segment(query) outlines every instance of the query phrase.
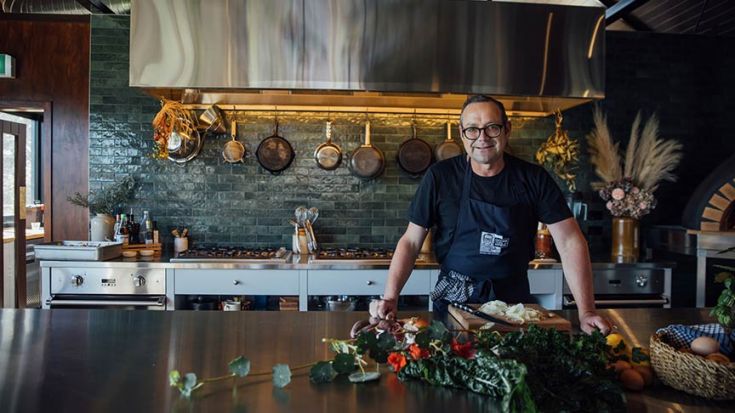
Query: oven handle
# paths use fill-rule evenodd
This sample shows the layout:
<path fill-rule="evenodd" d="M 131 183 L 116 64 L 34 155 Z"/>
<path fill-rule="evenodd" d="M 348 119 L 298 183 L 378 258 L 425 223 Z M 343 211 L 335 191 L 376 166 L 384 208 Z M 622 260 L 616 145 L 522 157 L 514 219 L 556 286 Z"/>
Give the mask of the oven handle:
<path fill-rule="evenodd" d="M 669 298 L 663 297 L 659 299 L 644 299 L 622 300 L 601 300 L 595 299 L 594 302 L 595 304 L 606 305 L 614 305 L 635 304 L 639 304 L 643 305 L 648 304 L 664 305 L 669 303 Z M 563 305 L 568 306 L 576 305 L 576 301 L 565 296 L 563 299 Z"/>
<path fill-rule="evenodd" d="M 46 304 L 49 306 L 71 306 L 69 307 L 78 306 L 94 305 L 109 306 L 156 306 L 161 307 L 165 306 L 165 297 L 157 297 L 150 300 L 139 300 L 141 301 L 132 300 L 62 300 L 47 299 Z"/>

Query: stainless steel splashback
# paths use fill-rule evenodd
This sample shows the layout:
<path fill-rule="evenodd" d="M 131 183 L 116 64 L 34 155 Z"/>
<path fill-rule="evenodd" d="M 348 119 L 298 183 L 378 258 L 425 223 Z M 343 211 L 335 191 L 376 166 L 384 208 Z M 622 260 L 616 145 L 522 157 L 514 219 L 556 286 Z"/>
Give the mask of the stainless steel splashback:
<path fill-rule="evenodd" d="M 131 10 L 130 60 L 130 86 L 149 88 L 189 88 L 214 91 L 266 89 L 341 91 L 368 91 L 392 93 L 446 93 L 457 94 L 486 93 L 501 96 L 579 98 L 581 102 L 604 97 L 604 8 L 500 2 L 429 0 L 135 0 Z"/>

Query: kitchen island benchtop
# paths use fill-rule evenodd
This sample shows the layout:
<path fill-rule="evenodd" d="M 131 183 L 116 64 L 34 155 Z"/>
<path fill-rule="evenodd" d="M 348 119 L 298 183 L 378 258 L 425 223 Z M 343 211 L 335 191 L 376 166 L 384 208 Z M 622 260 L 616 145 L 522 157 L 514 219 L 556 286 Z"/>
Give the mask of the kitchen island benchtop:
<path fill-rule="evenodd" d="M 195 372 L 201 378 L 225 374 L 229 360 L 242 353 L 252 361 L 252 372 L 267 371 L 276 363 L 288 363 L 291 367 L 333 357 L 327 345 L 321 342 L 322 337 L 346 338 L 352 324 L 367 315 L 359 312 L 336 313 L 332 312 L 170 312 L 103 310 L 5 310 L 0 310 L 0 404 L 6 412 L 72 411 L 77 412 L 124 412 L 172 411 L 192 412 L 389 411 L 486 411 L 494 406 L 487 397 L 462 390 L 438 388 L 416 382 L 400 383 L 392 373 L 386 371 L 378 382 L 356 385 L 340 379 L 333 383 L 318 385 L 310 384 L 306 370 L 295 372 L 292 382 L 283 390 L 274 390 L 268 376 L 246 379 L 234 399 L 226 383 L 213 384 L 192 402 L 180 399 L 177 391 L 168 385 L 168 371 Z M 707 309 L 622 309 L 600 311 L 612 319 L 631 343 L 647 345 L 649 336 L 656 328 L 673 323 L 689 324 L 707 322 Z M 644 393 L 626 393 L 629 411 L 732 411 L 732 402 L 713 402 L 671 389 L 658 382 Z M 576 327 L 576 312 L 562 311 L 562 315 L 572 320 Z M 400 314 L 432 317 L 430 312 Z"/>
<path fill-rule="evenodd" d="M 390 264 L 389 260 L 346 260 L 342 261 L 332 260 L 314 260 L 306 256 L 295 255 L 284 261 L 274 260 L 251 260 L 227 261 L 205 260 L 194 262 L 171 262 L 172 255 L 164 254 L 159 256 L 140 258 L 120 258 L 104 261 L 64 261 L 40 260 L 40 267 L 92 267 L 96 268 L 105 267 L 130 268 L 197 269 L 261 269 L 306 270 L 312 269 L 329 270 L 347 270 L 388 269 Z M 592 262 L 592 270 L 598 270 L 628 268 L 674 268 L 676 263 L 666 262 L 642 262 L 631 264 L 623 264 L 607 262 Z M 416 269 L 439 269 L 440 265 L 433 256 L 421 254 L 414 267 Z M 561 270 L 562 266 L 560 262 L 550 263 L 538 263 L 532 261 L 529 265 L 529 270 Z"/>

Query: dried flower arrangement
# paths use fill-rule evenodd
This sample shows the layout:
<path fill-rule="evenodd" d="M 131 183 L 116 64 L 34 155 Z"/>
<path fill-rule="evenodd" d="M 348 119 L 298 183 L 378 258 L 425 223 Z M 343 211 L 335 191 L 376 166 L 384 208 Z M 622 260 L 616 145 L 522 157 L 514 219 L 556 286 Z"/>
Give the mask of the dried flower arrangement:
<path fill-rule="evenodd" d="M 549 168 L 560 178 L 565 181 L 570 192 L 576 191 L 575 175 L 574 170 L 578 161 L 578 156 L 579 150 L 577 141 L 569 138 L 567 131 L 561 129 L 563 118 L 561 112 L 557 108 L 556 115 L 556 131 L 540 147 L 535 155 L 537 163 Z"/>
<path fill-rule="evenodd" d="M 177 132 L 180 137 L 184 139 L 189 139 L 192 132 L 196 127 L 196 122 L 190 111 L 184 107 L 182 103 L 162 98 L 161 102 L 162 108 L 153 119 L 152 123 L 154 130 L 154 135 L 153 139 L 155 144 L 153 157 L 157 159 L 164 159 L 168 157 L 168 142 L 169 138 L 173 132 Z"/>
<path fill-rule="evenodd" d="M 601 198 L 606 201 L 606 207 L 614 217 L 630 217 L 638 219 L 650 212 L 657 205 L 653 193 L 663 181 L 675 182 L 676 176 L 672 173 L 682 158 L 681 145 L 678 141 L 660 139 L 658 135 L 659 129 L 658 120 L 654 114 L 646 121 L 641 131 L 641 113 L 637 114 L 632 126 L 630 139 L 625 152 L 624 163 L 621 157 L 618 143 L 613 143 L 607 120 L 598 107 L 594 113 L 595 128 L 587 137 L 592 163 L 595 167 L 595 171 L 602 181 L 592 183 L 593 188 L 599 191 Z"/>

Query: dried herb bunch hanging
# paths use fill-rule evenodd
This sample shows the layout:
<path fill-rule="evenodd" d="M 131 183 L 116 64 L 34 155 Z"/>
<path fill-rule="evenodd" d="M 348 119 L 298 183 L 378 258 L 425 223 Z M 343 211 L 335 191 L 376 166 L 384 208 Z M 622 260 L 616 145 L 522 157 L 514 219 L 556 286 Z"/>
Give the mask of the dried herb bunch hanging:
<path fill-rule="evenodd" d="M 172 133 L 176 132 L 183 139 L 190 139 L 191 133 L 196 127 L 196 123 L 190 111 L 184 107 L 182 103 L 163 98 L 161 101 L 161 109 L 154 118 L 152 122 L 154 130 L 154 135 L 153 139 L 155 144 L 153 157 L 157 159 L 164 159 L 168 157 L 168 140 Z"/>
<path fill-rule="evenodd" d="M 673 140 L 659 139 L 659 122 L 654 114 L 641 127 L 642 117 L 639 111 L 631 127 L 631 135 L 623 160 L 619 150 L 619 143 L 614 143 L 605 116 L 598 107 L 594 113 L 595 129 L 587 136 L 591 162 L 595 167 L 595 171 L 602 181 L 593 182 L 592 186 L 606 202 L 607 209 L 616 217 L 627 216 L 638 219 L 652 210 L 656 203 L 653 193 L 663 181 L 676 181 L 676 177 L 673 173 L 682 157 L 681 144 Z"/>
<path fill-rule="evenodd" d="M 540 147 L 535 155 L 537 163 L 549 168 L 561 179 L 565 182 L 570 192 L 575 192 L 576 189 L 575 174 L 574 170 L 578 161 L 579 149 L 577 141 L 569 137 L 567 131 L 562 129 L 563 117 L 560 110 L 556 110 L 556 131 Z"/>

